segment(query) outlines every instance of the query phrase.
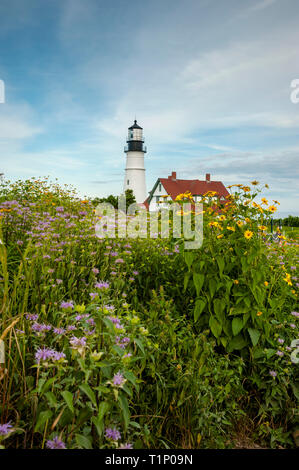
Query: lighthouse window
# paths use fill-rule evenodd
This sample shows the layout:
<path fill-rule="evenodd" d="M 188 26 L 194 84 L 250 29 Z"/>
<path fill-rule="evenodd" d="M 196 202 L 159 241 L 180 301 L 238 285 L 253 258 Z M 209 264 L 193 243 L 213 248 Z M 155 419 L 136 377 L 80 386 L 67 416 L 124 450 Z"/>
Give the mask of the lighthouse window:
<path fill-rule="evenodd" d="M 129 180 L 127 180 L 127 185 L 129 185 Z"/>

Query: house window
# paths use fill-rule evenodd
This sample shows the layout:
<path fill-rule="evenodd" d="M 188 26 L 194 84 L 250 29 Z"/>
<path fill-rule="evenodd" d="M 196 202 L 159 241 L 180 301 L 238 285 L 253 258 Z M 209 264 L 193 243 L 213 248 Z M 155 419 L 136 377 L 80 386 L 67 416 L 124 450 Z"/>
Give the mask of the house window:
<path fill-rule="evenodd" d="M 160 202 L 159 201 L 159 198 L 161 197 L 157 196 L 156 197 L 156 203 Z"/>
<path fill-rule="evenodd" d="M 161 191 L 162 186 L 160 182 L 159 184 L 159 192 L 161 192 Z"/>
<path fill-rule="evenodd" d="M 129 185 L 129 180 L 127 180 L 127 185 Z"/>

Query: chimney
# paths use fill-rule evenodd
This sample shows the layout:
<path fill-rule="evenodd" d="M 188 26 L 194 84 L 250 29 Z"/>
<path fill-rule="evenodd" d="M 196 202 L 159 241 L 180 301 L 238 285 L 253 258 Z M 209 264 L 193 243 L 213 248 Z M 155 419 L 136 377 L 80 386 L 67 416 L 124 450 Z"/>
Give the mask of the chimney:
<path fill-rule="evenodd" d="M 171 177 L 172 180 L 176 180 L 176 172 L 172 172 Z"/>
<path fill-rule="evenodd" d="M 206 182 L 210 182 L 210 173 L 207 173 L 206 176 Z"/>

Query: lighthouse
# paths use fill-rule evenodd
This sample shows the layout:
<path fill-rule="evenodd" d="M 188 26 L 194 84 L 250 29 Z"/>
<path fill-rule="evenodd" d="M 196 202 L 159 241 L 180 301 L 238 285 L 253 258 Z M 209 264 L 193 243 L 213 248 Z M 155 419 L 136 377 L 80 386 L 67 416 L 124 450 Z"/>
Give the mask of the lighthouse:
<path fill-rule="evenodd" d="M 143 203 L 147 198 L 145 177 L 144 156 L 147 150 L 144 144 L 143 129 L 138 125 L 136 119 L 133 125 L 128 128 L 127 144 L 124 149 L 126 156 L 126 163 L 124 185 L 124 192 L 128 189 L 132 189 L 137 203 Z"/>

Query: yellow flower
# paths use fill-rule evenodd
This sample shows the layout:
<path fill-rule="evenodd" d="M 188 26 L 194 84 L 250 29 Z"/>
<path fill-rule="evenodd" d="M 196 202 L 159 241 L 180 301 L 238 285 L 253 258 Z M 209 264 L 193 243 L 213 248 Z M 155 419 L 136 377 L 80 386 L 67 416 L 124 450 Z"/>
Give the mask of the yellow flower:
<path fill-rule="evenodd" d="M 259 182 L 255 180 L 250 183 L 253 185 L 258 185 L 259 183 Z"/>
<path fill-rule="evenodd" d="M 240 219 L 238 222 L 237 220 L 237 224 L 240 228 L 243 224 L 243 223 Z"/>
<path fill-rule="evenodd" d="M 242 188 L 244 192 L 250 192 L 250 187 L 246 186 L 245 186 Z"/>
<path fill-rule="evenodd" d="M 268 200 L 265 198 L 263 198 L 261 199 L 263 204 L 268 205 Z"/>
<path fill-rule="evenodd" d="M 232 226 L 227 226 L 227 229 L 231 231 L 235 232 L 235 228 Z"/>
<path fill-rule="evenodd" d="M 267 229 L 267 227 L 263 225 L 259 225 L 261 226 L 258 226 L 259 230 L 266 231 Z"/>
<path fill-rule="evenodd" d="M 238 285 L 239 283 L 239 281 L 237 280 L 232 281 L 234 282 L 234 284 Z"/>
<path fill-rule="evenodd" d="M 270 284 L 266 281 L 265 280 L 264 284 L 266 287 Z"/>
<path fill-rule="evenodd" d="M 280 205 L 280 202 L 279 202 L 275 200 L 273 200 L 274 203 Z"/>
<path fill-rule="evenodd" d="M 274 206 L 269 206 L 268 209 L 268 210 L 273 213 L 278 209 Z"/>
<path fill-rule="evenodd" d="M 244 236 L 247 240 L 248 239 L 252 238 L 253 234 L 253 232 L 249 230 L 247 230 L 246 232 L 245 230 Z"/>
<path fill-rule="evenodd" d="M 219 218 L 220 222 L 221 221 L 227 220 L 226 219 L 225 215 L 221 215 Z"/>
<path fill-rule="evenodd" d="M 252 221 L 247 217 L 246 216 L 245 220 L 248 224 L 249 223 Z"/>
<path fill-rule="evenodd" d="M 225 235 L 221 234 L 217 236 L 217 239 L 219 239 L 223 237 Z"/>
<path fill-rule="evenodd" d="M 263 312 L 259 311 L 257 312 L 257 316 L 261 316 Z"/>

